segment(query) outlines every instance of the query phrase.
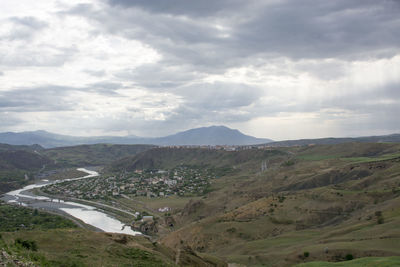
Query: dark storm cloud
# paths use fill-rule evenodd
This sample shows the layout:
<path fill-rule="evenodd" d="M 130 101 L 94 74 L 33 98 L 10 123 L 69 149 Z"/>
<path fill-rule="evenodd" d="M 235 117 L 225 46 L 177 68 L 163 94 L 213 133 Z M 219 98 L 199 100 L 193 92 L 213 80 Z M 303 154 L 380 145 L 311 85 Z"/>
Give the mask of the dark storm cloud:
<path fill-rule="evenodd" d="M 269 57 L 282 56 L 294 58 L 327 58 L 336 57 L 348 59 L 366 57 L 391 57 L 397 52 L 400 41 L 400 23 L 398 16 L 400 9 L 400 2 L 396 1 L 349 0 L 327 1 L 303 0 L 299 1 L 268 1 L 248 2 L 212 1 L 172 1 L 135 1 L 111 0 L 109 4 L 124 8 L 131 7 L 124 13 L 136 15 L 110 18 L 104 22 L 119 27 L 120 32 L 134 38 L 139 37 L 167 54 L 186 62 L 190 61 L 194 64 L 211 66 L 231 63 L 236 65 L 238 61 L 260 56 Z M 213 27 L 212 22 L 219 23 L 231 30 L 225 38 L 219 38 L 217 29 Z M 146 15 L 136 9 L 142 9 L 156 14 Z M 175 15 L 186 15 L 189 19 L 185 20 Z M 111 27 L 114 32 L 119 30 L 115 27 Z"/>
<path fill-rule="evenodd" d="M 176 0 L 171 0 L 167 1 L 163 0 L 148 1 L 144 0 L 136 0 L 132 1 L 128 0 L 108 0 L 109 4 L 124 7 L 136 7 L 141 8 L 148 11 L 156 13 L 164 13 L 176 15 L 201 16 L 212 16 L 224 10 L 229 9 L 241 7 L 245 5 L 244 1 L 236 0 L 208 0 L 198 1 Z M 246 1 L 248 4 L 255 1 Z"/>
<path fill-rule="evenodd" d="M 301 1 L 285 1 L 257 11 L 258 15 L 252 20 L 240 25 L 236 32 L 235 41 L 239 41 L 239 46 L 249 51 L 271 54 L 281 54 L 294 58 L 328 58 L 332 57 L 343 58 L 359 58 L 363 56 L 381 57 L 392 56 L 398 51 L 398 45 L 400 41 L 400 23 L 398 16 L 400 9 L 400 1 L 350 1 L 346 0 L 332 1 L 323 1 L 303 0 Z"/>

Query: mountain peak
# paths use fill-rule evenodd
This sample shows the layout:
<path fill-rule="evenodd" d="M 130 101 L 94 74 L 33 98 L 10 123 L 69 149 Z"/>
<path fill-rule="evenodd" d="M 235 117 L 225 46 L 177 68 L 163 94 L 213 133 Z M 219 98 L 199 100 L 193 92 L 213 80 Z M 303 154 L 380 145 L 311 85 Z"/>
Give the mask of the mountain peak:
<path fill-rule="evenodd" d="M 161 144 L 166 145 L 170 144 L 175 145 L 250 145 L 254 144 L 267 143 L 272 141 L 268 139 L 257 138 L 250 136 L 246 135 L 235 129 L 231 129 L 225 126 L 216 126 L 212 125 L 214 126 L 203 127 L 191 129 L 186 131 L 180 132 L 176 134 L 161 138 Z"/>

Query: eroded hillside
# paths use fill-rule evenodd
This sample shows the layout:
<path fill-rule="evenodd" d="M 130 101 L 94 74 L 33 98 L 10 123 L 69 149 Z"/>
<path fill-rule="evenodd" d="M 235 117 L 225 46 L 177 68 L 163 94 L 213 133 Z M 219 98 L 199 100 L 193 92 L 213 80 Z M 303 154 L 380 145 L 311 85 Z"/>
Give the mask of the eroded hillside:
<path fill-rule="evenodd" d="M 146 155 L 123 160 L 127 170 L 143 167 L 144 162 L 150 162 L 146 167 L 163 168 L 177 164 L 199 164 L 232 167 L 233 171 L 212 182 L 213 191 L 195 201 L 188 201 L 182 209 L 176 209 L 173 215 L 176 224 L 171 232 L 162 237 L 161 242 L 171 248 L 178 249 L 184 245 L 198 252 L 211 254 L 220 257 L 228 262 L 233 262 L 249 265 L 265 265 L 280 266 L 315 260 L 338 261 L 346 260 L 346 255 L 351 255 L 355 258 L 370 256 L 387 256 L 400 255 L 400 164 L 400 146 L 395 144 L 365 144 L 353 143 L 349 144 L 289 148 L 274 150 L 252 150 L 237 152 L 213 151 L 184 152 L 178 157 L 180 151 L 149 151 Z M 263 160 L 268 165 L 267 170 L 260 172 Z M 212 155 L 207 162 L 205 154 Z M 149 152 L 155 157 L 149 156 Z"/>

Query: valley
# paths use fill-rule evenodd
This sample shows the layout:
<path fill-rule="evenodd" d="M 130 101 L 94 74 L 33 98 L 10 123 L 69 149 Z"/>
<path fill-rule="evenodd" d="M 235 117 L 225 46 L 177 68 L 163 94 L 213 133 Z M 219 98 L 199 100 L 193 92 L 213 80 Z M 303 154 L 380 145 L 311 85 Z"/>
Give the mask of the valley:
<path fill-rule="evenodd" d="M 227 266 L 228 262 L 246 266 L 292 266 L 298 264 L 306 265 L 316 261 L 350 263 L 359 259 L 378 257 L 381 261 L 397 262 L 400 254 L 400 145 L 396 143 L 346 143 L 346 144 L 251 148 L 235 151 L 204 148 L 166 147 L 151 147 L 135 154 L 121 153 L 121 157 L 106 160 L 107 153 L 102 156 L 104 164 L 99 165 L 99 159 L 92 158 L 93 149 L 74 147 L 75 154 L 69 147 L 57 149 L 57 162 L 67 162 L 64 167 L 94 163 L 101 176 L 81 180 L 60 182 L 37 189 L 36 194 L 78 202 L 95 207 L 146 235 L 148 239 L 169 251 L 163 261 L 182 266 Z M 44 150 L 40 153 L 50 162 L 55 161 L 53 152 Z M 75 172 L 72 168 L 51 175 L 67 177 Z M 132 148 L 108 146 L 116 155 L 118 150 L 128 151 Z M 32 229 L 27 232 L 32 240 L 36 240 Z M 153 246 L 148 252 L 160 255 Z M 111 235 L 118 239 L 124 236 L 116 233 Z M 146 240 L 139 236 L 129 238 Z"/>

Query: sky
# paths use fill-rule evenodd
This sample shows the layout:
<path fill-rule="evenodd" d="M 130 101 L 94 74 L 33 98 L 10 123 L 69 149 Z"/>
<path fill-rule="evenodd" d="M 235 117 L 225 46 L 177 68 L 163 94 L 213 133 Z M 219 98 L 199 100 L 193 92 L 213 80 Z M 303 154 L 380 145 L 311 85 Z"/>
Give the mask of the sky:
<path fill-rule="evenodd" d="M 214 125 L 224 125 L 254 136 L 277 140 L 307 138 L 380 135 L 400 132 L 400 0 L 394 0 L 204 0 L 200 1 L 175 0 L 1 0 L 0 17 L 0 132 L 41 130 L 78 136 L 111 135 L 163 136 L 192 128 Z"/>

